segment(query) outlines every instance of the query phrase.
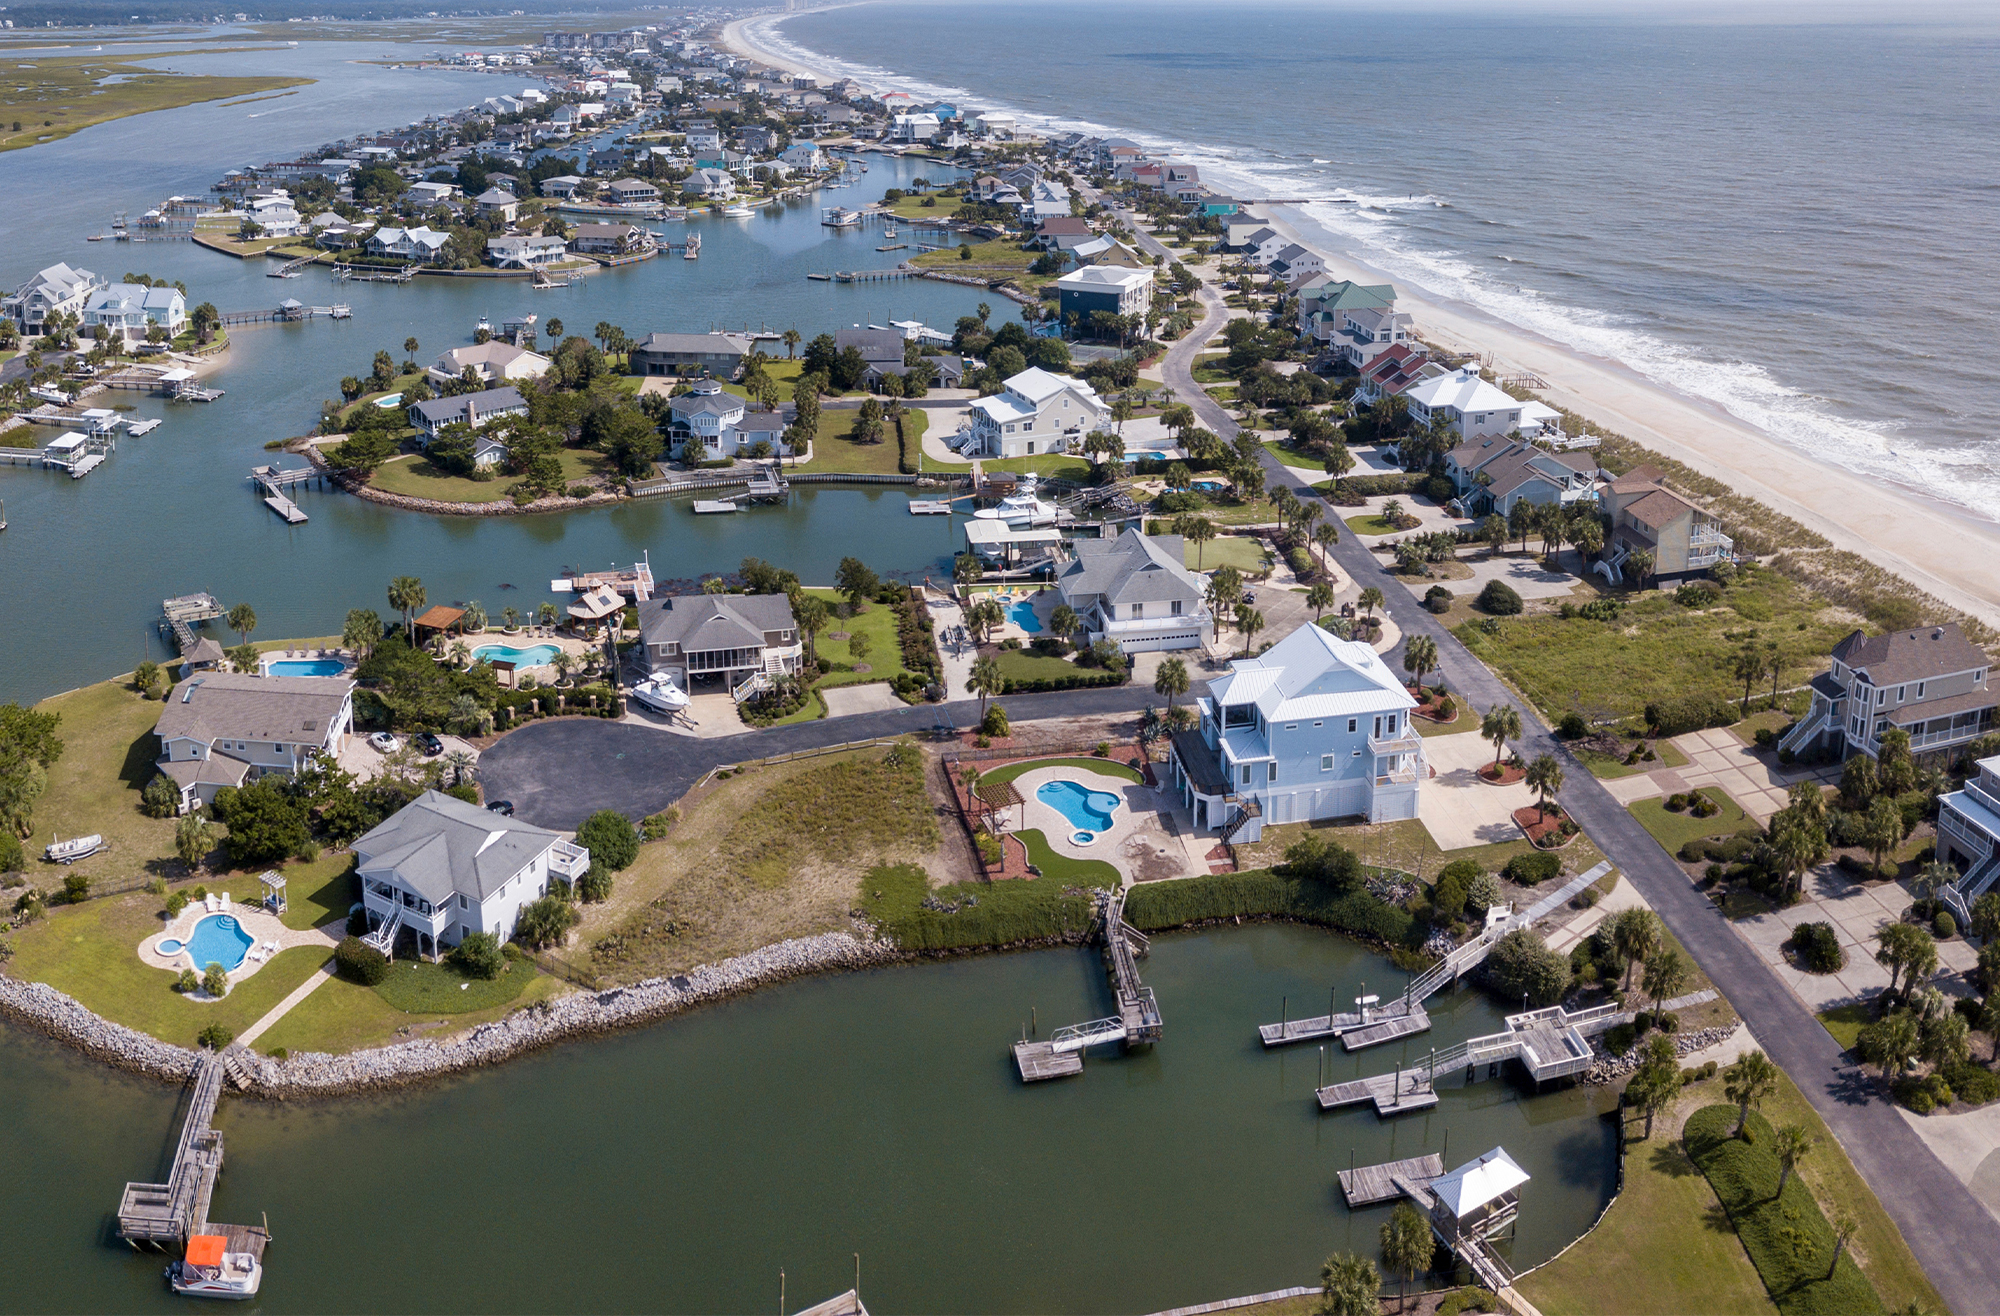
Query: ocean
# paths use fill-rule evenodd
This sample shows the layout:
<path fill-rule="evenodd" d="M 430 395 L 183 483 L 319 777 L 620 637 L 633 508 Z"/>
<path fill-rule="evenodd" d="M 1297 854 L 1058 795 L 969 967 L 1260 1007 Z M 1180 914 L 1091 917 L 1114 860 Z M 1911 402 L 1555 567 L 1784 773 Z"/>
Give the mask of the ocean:
<path fill-rule="evenodd" d="M 1245 198 L 1298 198 L 1323 243 L 1426 293 L 1461 303 L 1715 405 L 1815 458 L 2000 519 L 2000 375 L 1991 360 L 2000 277 L 2000 10 L 1898 7 L 1898 22 L 1755 21 L 1755 8 L 1712 22 L 1638 14 L 1393 12 L 1344 6 L 1131 4 L 1115 0 L 905 3 L 894 1 L 759 19 L 758 41 L 869 85 L 1017 112 L 1024 126 L 1122 135 L 1200 167 L 1204 181 Z"/>

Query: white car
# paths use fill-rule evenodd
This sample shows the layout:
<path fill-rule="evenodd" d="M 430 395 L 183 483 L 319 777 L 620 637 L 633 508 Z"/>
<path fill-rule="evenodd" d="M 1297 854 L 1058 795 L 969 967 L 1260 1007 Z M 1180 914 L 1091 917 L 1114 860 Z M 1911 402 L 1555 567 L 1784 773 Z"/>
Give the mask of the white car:
<path fill-rule="evenodd" d="M 389 731 L 375 733 L 369 737 L 368 744 L 373 748 L 382 753 L 394 753 L 402 747 L 400 739 Z"/>

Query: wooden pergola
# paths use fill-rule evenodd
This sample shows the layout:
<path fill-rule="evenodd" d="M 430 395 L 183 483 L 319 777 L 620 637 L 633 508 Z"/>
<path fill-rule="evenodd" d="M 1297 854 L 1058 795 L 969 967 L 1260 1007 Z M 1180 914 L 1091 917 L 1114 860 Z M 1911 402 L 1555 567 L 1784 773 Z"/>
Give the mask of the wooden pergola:
<path fill-rule="evenodd" d="M 421 633 L 427 631 L 446 634 L 462 630 L 465 610 L 441 605 L 431 607 L 413 620 L 413 630 L 419 634 L 418 644 L 421 648 Z"/>
<path fill-rule="evenodd" d="M 263 903 L 273 913 L 284 913 L 287 908 L 287 879 L 280 873 L 272 869 L 261 874 L 259 880 L 264 890 Z"/>
<path fill-rule="evenodd" d="M 991 825 L 992 816 L 1010 808 L 1021 807 L 1021 812 L 1016 821 L 1016 827 L 1025 826 L 1025 801 L 1011 780 L 994 783 L 982 782 L 976 785 L 970 793 L 982 816 Z"/>

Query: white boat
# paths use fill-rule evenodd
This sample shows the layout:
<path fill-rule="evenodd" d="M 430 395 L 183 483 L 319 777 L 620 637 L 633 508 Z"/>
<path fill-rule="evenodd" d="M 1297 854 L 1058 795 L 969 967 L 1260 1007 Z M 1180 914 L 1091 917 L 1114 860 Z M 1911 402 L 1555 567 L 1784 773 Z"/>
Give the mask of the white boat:
<path fill-rule="evenodd" d="M 689 706 L 691 698 L 666 676 L 655 676 L 637 684 L 631 689 L 631 699 L 654 711 L 670 714 L 683 710 Z"/>
<path fill-rule="evenodd" d="M 492 334 L 492 326 L 488 318 L 483 313 L 475 326 L 475 334 L 482 331 Z"/>
<path fill-rule="evenodd" d="M 720 212 L 724 217 L 733 218 L 744 218 L 753 217 L 755 212 L 751 207 L 740 205 L 727 206 Z"/>
<path fill-rule="evenodd" d="M 85 836 L 77 837 L 65 842 L 58 837 L 44 850 L 47 861 L 66 865 L 93 855 L 105 847 L 101 834 L 92 834 Z"/>
<path fill-rule="evenodd" d="M 177 1295 L 233 1300 L 246 1300 L 257 1295 L 262 1275 L 261 1263 L 250 1253 L 226 1252 L 227 1238 L 219 1235 L 193 1235 L 188 1240 L 185 1259 L 170 1263 L 164 1274 Z"/>
<path fill-rule="evenodd" d="M 1038 480 L 1034 473 L 1028 472 L 1021 476 L 1015 492 L 1004 497 L 996 507 L 978 509 L 974 514 L 977 519 L 996 520 L 1012 527 L 1036 527 L 1056 524 L 1061 511 L 1055 505 L 1037 498 Z"/>

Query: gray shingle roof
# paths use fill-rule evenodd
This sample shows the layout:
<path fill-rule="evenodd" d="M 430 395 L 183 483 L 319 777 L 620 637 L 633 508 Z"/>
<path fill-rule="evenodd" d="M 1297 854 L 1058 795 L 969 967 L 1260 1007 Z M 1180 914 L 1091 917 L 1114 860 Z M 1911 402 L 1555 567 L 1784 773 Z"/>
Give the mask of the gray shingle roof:
<path fill-rule="evenodd" d="M 526 408 L 527 402 L 516 387 L 503 387 L 446 398 L 434 399 L 414 404 L 413 409 L 430 425 L 447 424 L 462 420 L 466 417 L 468 403 L 472 404 L 479 414 L 490 414 L 497 411 Z"/>
<path fill-rule="evenodd" d="M 783 595 L 713 595 L 699 594 L 652 599 L 638 607 L 640 631 L 646 645 L 680 644 L 682 652 L 763 646 L 766 631 L 792 631 L 796 625 L 788 599 Z"/>
<path fill-rule="evenodd" d="M 1929 679 L 1988 666 L 1990 660 L 1983 649 L 1969 641 L 1955 622 L 1869 637 L 1857 629 L 1833 648 L 1833 658 L 1852 668 L 1866 671 L 1874 685 L 1895 684 Z"/>
<path fill-rule="evenodd" d="M 390 871 L 401 883 L 438 906 L 459 892 L 482 902 L 561 838 L 558 834 L 434 791 L 427 791 L 353 844 L 361 873 Z"/>
<path fill-rule="evenodd" d="M 335 677 L 264 677 L 242 674 L 211 672 L 189 679 L 171 693 L 154 729 L 163 741 L 187 737 L 208 743 L 221 739 L 319 745 L 354 687 L 352 680 Z"/>
<path fill-rule="evenodd" d="M 1077 556 L 1059 575 L 1058 583 L 1066 597 L 1101 595 L 1114 604 L 1180 600 L 1198 606 L 1204 594 L 1201 584 L 1183 564 L 1182 543 L 1180 536 L 1147 536 L 1129 528 L 1112 541 L 1083 539 L 1075 541 Z"/>

